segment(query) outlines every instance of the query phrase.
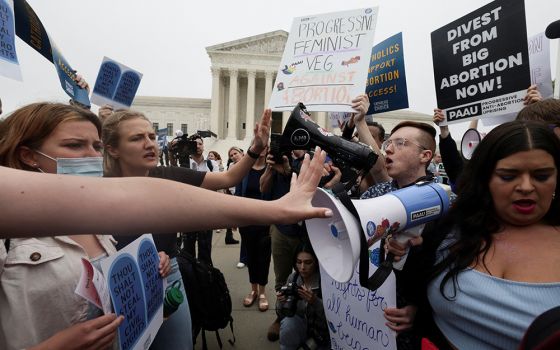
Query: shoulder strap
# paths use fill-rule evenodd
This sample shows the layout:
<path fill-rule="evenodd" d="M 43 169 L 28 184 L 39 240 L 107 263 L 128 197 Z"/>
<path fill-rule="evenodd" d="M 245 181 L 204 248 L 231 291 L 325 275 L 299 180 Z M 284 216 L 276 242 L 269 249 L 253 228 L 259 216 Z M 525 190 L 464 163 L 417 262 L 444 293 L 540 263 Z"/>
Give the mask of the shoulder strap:
<path fill-rule="evenodd" d="M 360 259 L 359 263 L 360 273 L 359 272 L 360 285 L 371 290 L 376 290 L 381 286 L 390 274 L 392 270 L 392 265 L 394 257 L 393 254 L 389 253 L 386 259 L 382 260 L 381 264 L 370 279 L 369 277 L 369 262 L 367 244 L 363 230 L 360 221 L 359 215 L 348 195 L 343 184 L 338 183 L 334 186 L 333 191 L 336 196 L 341 202 L 352 214 L 358 221 L 360 241 Z M 380 255 L 382 259 L 384 255 L 384 248 L 385 238 L 380 243 L 381 251 Z"/>
<path fill-rule="evenodd" d="M 207 162 L 207 166 L 210 172 L 214 171 L 213 170 L 213 165 L 211 160 L 207 159 L 206 162 Z"/>

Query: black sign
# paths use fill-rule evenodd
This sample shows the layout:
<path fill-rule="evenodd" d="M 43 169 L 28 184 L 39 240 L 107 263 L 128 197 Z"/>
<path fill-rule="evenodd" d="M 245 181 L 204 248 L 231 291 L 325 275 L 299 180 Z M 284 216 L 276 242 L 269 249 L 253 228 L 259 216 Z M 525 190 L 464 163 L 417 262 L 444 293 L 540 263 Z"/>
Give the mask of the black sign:
<path fill-rule="evenodd" d="M 481 105 L 473 103 L 527 89 L 530 84 L 530 76 L 524 2 L 523 0 L 496 0 L 431 33 L 432 51 L 437 102 L 439 108 L 446 109 L 459 106 L 464 106 L 452 112 L 456 120 L 491 113 L 488 107 L 483 111 Z M 449 111 L 445 111 L 449 121 L 452 121 Z"/>

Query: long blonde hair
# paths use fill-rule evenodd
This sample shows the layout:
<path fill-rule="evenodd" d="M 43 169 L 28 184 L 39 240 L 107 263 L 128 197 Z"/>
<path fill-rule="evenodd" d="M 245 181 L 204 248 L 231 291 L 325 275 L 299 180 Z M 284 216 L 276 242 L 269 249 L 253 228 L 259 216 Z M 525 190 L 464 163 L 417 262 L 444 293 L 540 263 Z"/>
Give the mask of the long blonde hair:
<path fill-rule="evenodd" d="M 110 146 L 113 148 L 118 148 L 120 138 L 119 127 L 121 122 L 138 118 L 151 122 L 142 112 L 131 110 L 118 110 L 110 116 L 104 121 L 102 131 L 102 140 L 104 147 Z M 104 177 L 122 177 L 122 172 L 119 160 L 111 156 L 108 151 L 105 151 L 103 156 L 104 172 Z M 156 154 L 158 150 L 157 143 L 156 144 Z"/>

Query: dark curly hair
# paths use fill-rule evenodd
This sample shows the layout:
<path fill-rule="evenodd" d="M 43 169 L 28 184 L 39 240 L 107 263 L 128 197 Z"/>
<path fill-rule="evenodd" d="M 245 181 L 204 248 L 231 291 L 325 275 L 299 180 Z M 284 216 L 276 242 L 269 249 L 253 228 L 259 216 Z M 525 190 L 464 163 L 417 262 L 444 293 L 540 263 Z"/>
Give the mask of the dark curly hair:
<path fill-rule="evenodd" d="M 449 249 L 449 253 L 444 260 L 435 265 L 430 275 L 431 280 L 446 270 L 440 286 L 440 292 L 445 298 L 444 286 L 451 279 L 453 283 L 455 297 L 457 286 L 457 277 L 459 273 L 473 264 L 484 260 L 492 244 L 494 234 L 500 231 L 502 227 L 495 211 L 493 200 L 489 188 L 489 183 L 493 172 L 498 161 L 516 153 L 537 149 L 545 151 L 553 157 L 556 168 L 560 170 L 560 141 L 545 123 L 536 121 L 521 121 L 517 120 L 503 124 L 493 129 L 481 142 L 475 150 L 471 160 L 467 164 L 458 183 L 458 198 L 448 215 L 433 230 L 433 234 L 441 236 L 442 232 L 449 232 L 453 229 L 457 234 L 457 241 Z M 543 219 L 549 225 L 560 225 L 559 199 L 555 197 Z M 560 171 L 557 171 L 556 184 L 560 183 Z"/>

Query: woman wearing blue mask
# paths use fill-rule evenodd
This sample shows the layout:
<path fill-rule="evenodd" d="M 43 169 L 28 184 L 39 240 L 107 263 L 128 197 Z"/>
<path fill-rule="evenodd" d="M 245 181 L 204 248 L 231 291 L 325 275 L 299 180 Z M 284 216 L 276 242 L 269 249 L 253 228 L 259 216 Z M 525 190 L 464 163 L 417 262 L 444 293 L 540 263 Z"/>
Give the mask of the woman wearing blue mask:
<path fill-rule="evenodd" d="M 101 319 L 102 311 L 74 293 L 81 274 L 81 259 L 86 258 L 99 269 L 100 260 L 117 251 L 111 236 L 91 234 L 5 240 L 1 242 L 6 248 L 0 256 L 0 349 L 16 349 L 27 348 L 45 341 L 56 333 L 88 320 Z M 100 138 L 101 124 L 97 116 L 87 110 L 67 105 L 52 103 L 35 103 L 16 110 L 0 124 L 0 165 L 8 167 L 38 172 L 91 176 L 102 176 L 101 142 Z M 55 343 L 62 348 L 105 348 L 111 345 L 116 335 L 116 328 L 122 319 L 118 318 L 103 332 L 86 332 L 67 338 L 69 342 Z M 167 256 L 160 254 L 160 273 L 168 274 L 169 264 Z"/>

